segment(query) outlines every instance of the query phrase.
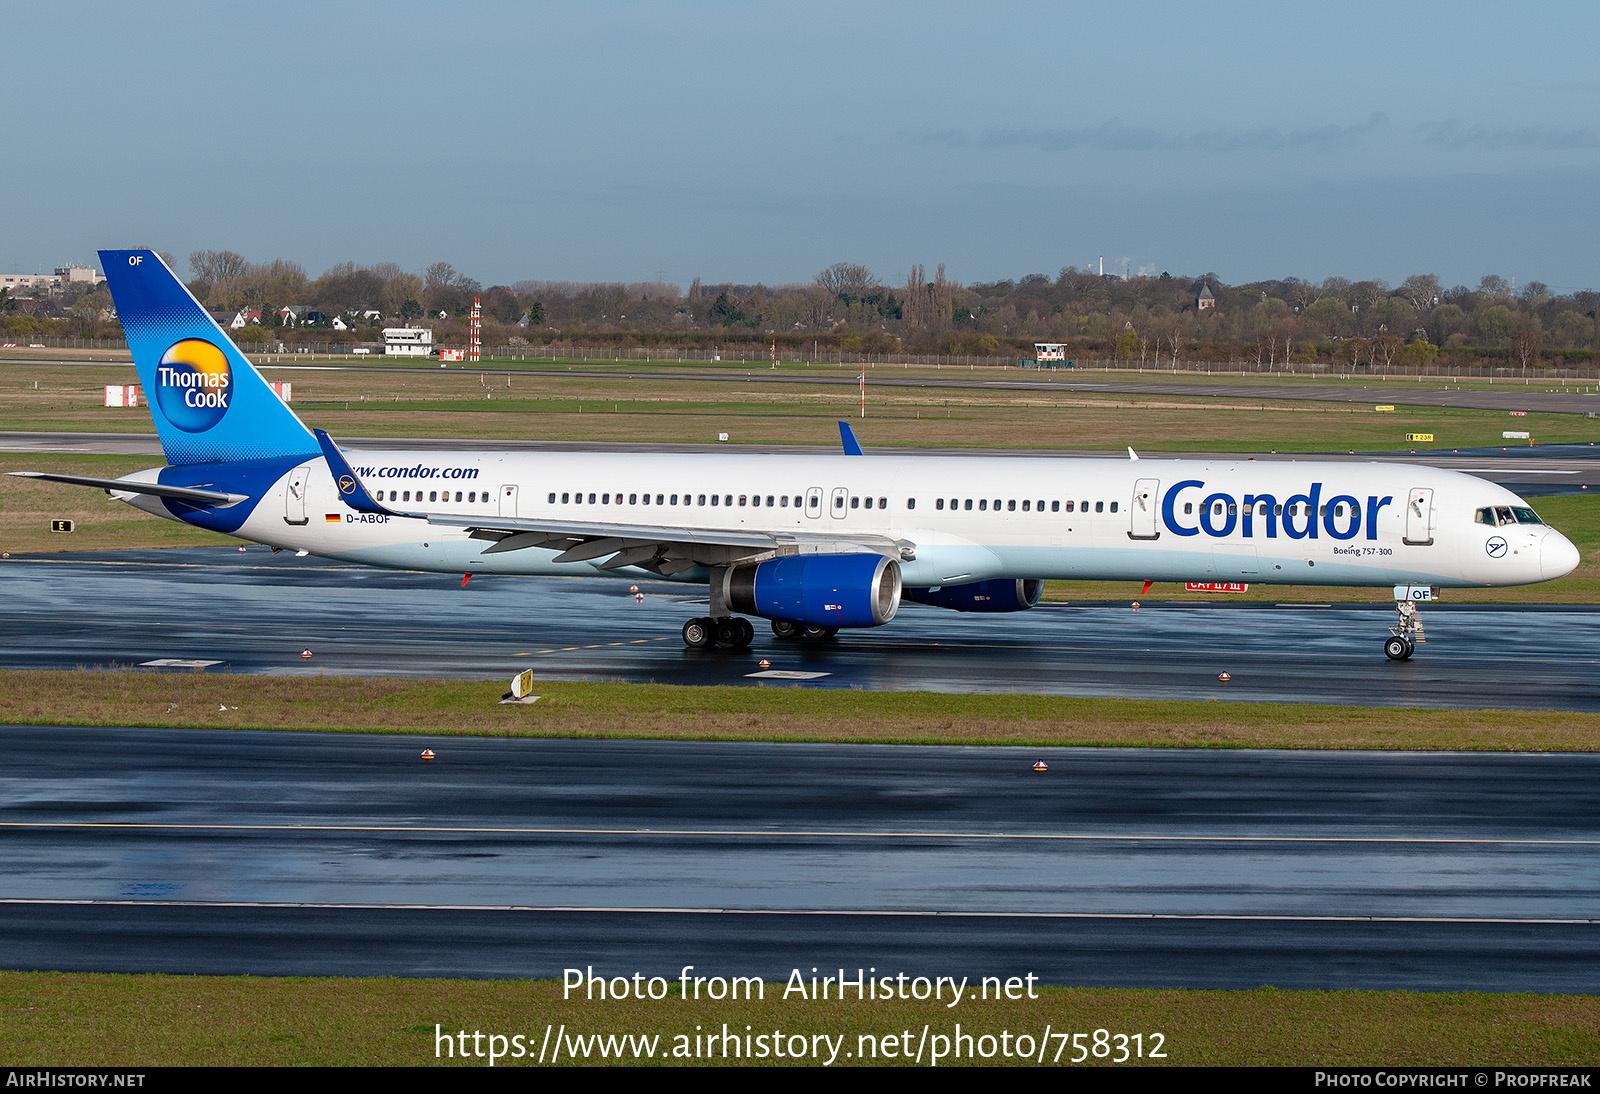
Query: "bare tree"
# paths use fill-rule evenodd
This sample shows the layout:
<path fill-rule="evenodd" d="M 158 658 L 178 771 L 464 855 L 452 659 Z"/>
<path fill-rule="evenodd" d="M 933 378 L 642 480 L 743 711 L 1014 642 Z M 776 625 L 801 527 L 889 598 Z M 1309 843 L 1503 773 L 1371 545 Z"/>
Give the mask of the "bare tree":
<path fill-rule="evenodd" d="M 859 298 L 868 295 L 878 287 L 877 279 L 866 265 L 839 262 L 818 273 L 815 278 L 816 284 L 837 298 Z"/>
<path fill-rule="evenodd" d="M 1541 350 L 1541 340 L 1538 334 L 1531 330 L 1524 329 L 1516 333 L 1511 340 L 1510 347 L 1513 360 L 1520 364 L 1524 374 L 1530 366 L 1538 364 Z"/>

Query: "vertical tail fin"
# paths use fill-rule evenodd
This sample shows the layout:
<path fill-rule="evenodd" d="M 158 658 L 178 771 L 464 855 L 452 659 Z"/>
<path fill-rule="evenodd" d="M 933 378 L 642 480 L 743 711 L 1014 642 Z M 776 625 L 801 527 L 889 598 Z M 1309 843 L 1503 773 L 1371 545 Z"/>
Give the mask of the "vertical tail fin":
<path fill-rule="evenodd" d="M 156 253 L 148 250 L 105 250 L 98 252 L 167 460 L 173 465 L 321 455 L 317 441 Z"/>

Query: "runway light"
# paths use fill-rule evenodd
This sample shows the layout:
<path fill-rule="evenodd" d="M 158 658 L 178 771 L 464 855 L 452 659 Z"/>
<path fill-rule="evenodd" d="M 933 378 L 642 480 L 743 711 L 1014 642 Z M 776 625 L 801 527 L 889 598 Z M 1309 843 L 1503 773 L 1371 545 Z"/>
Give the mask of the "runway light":
<path fill-rule="evenodd" d="M 1229 682 L 1232 675 L 1225 671 L 1220 673 L 1218 678 L 1220 682 Z"/>
<path fill-rule="evenodd" d="M 1038 760 L 1032 765 L 1032 769 L 1037 772 L 1046 772 L 1048 769 L 1048 764 L 1043 760 Z"/>
<path fill-rule="evenodd" d="M 1140 604 L 1137 600 L 1131 603 L 1131 610 L 1136 612 L 1140 609 Z"/>
<path fill-rule="evenodd" d="M 764 669 L 769 668 L 771 664 L 769 660 L 764 659 L 759 662 L 759 667 Z"/>
<path fill-rule="evenodd" d="M 432 761 L 435 757 L 435 753 L 430 749 L 424 749 L 420 755 L 426 761 Z"/>
<path fill-rule="evenodd" d="M 312 655 L 312 652 L 308 649 L 302 651 L 301 657 L 309 659 Z"/>
<path fill-rule="evenodd" d="M 639 590 L 637 584 L 630 587 L 629 593 L 638 594 Z"/>
<path fill-rule="evenodd" d="M 240 553 L 244 553 L 246 549 L 245 546 L 242 545 L 237 548 Z"/>

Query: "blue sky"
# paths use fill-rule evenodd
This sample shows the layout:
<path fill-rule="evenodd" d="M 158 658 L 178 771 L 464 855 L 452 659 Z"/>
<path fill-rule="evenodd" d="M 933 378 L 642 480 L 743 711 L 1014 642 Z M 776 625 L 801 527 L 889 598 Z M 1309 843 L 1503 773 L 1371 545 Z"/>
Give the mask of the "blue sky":
<path fill-rule="evenodd" d="M 34 272 L 114 246 L 151 245 L 180 258 L 201 247 L 301 261 L 313 276 L 337 261 L 395 261 L 414 272 L 441 258 L 487 285 L 521 279 L 805 281 L 834 261 L 862 262 L 892 282 L 916 262 L 971 283 L 1105 260 L 1107 270 L 1216 274 L 1229 283 L 1284 276 L 1402 279 L 1420 271 L 1474 286 L 1483 274 L 1543 280 L 1562 292 L 1599 286 L 1600 5 L 1177 3 L 495 3 L 277 4 L 270 7 L 173 3 L 51 5 L 0 0 L 9 103 L 0 130 L 8 171 L 0 229 L 0 271 Z"/>

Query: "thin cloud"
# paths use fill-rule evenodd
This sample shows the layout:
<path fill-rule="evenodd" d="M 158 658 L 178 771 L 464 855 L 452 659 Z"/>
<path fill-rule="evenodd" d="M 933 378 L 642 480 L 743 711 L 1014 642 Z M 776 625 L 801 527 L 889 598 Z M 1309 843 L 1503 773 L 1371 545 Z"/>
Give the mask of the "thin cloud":
<path fill-rule="evenodd" d="M 1214 153 L 1228 153 L 1245 151 L 1336 150 L 1388 126 L 1388 116 L 1377 111 L 1365 119 L 1349 125 L 1331 124 L 1291 130 L 1269 127 L 1246 130 L 1221 129 L 1186 133 L 1170 133 L 1113 120 L 1094 126 L 1065 129 L 987 129 L 973 136 L 960 129 L 933 131 L 916 136 L 917 143 L 960 149 L 975 147 L 983 149 L 1029 148 L 1047 152 L 1069 152 L 1083 150 L 1124 152 L 1196 151 Z"/>
<path fill-rule="evenodd" d="M 1417 128 L 1425 143 L 1454 150 L 1473 149 L 1534 148 L 1548 150 L 1568 150 L 1600 147 L 1600 136 L 1593 128 L 1555 129 L 1543 126 L 1494 127 L 1478 124 L 1468 125 L 1455 118 L 1440 122 L 1424 123 Z"/>

